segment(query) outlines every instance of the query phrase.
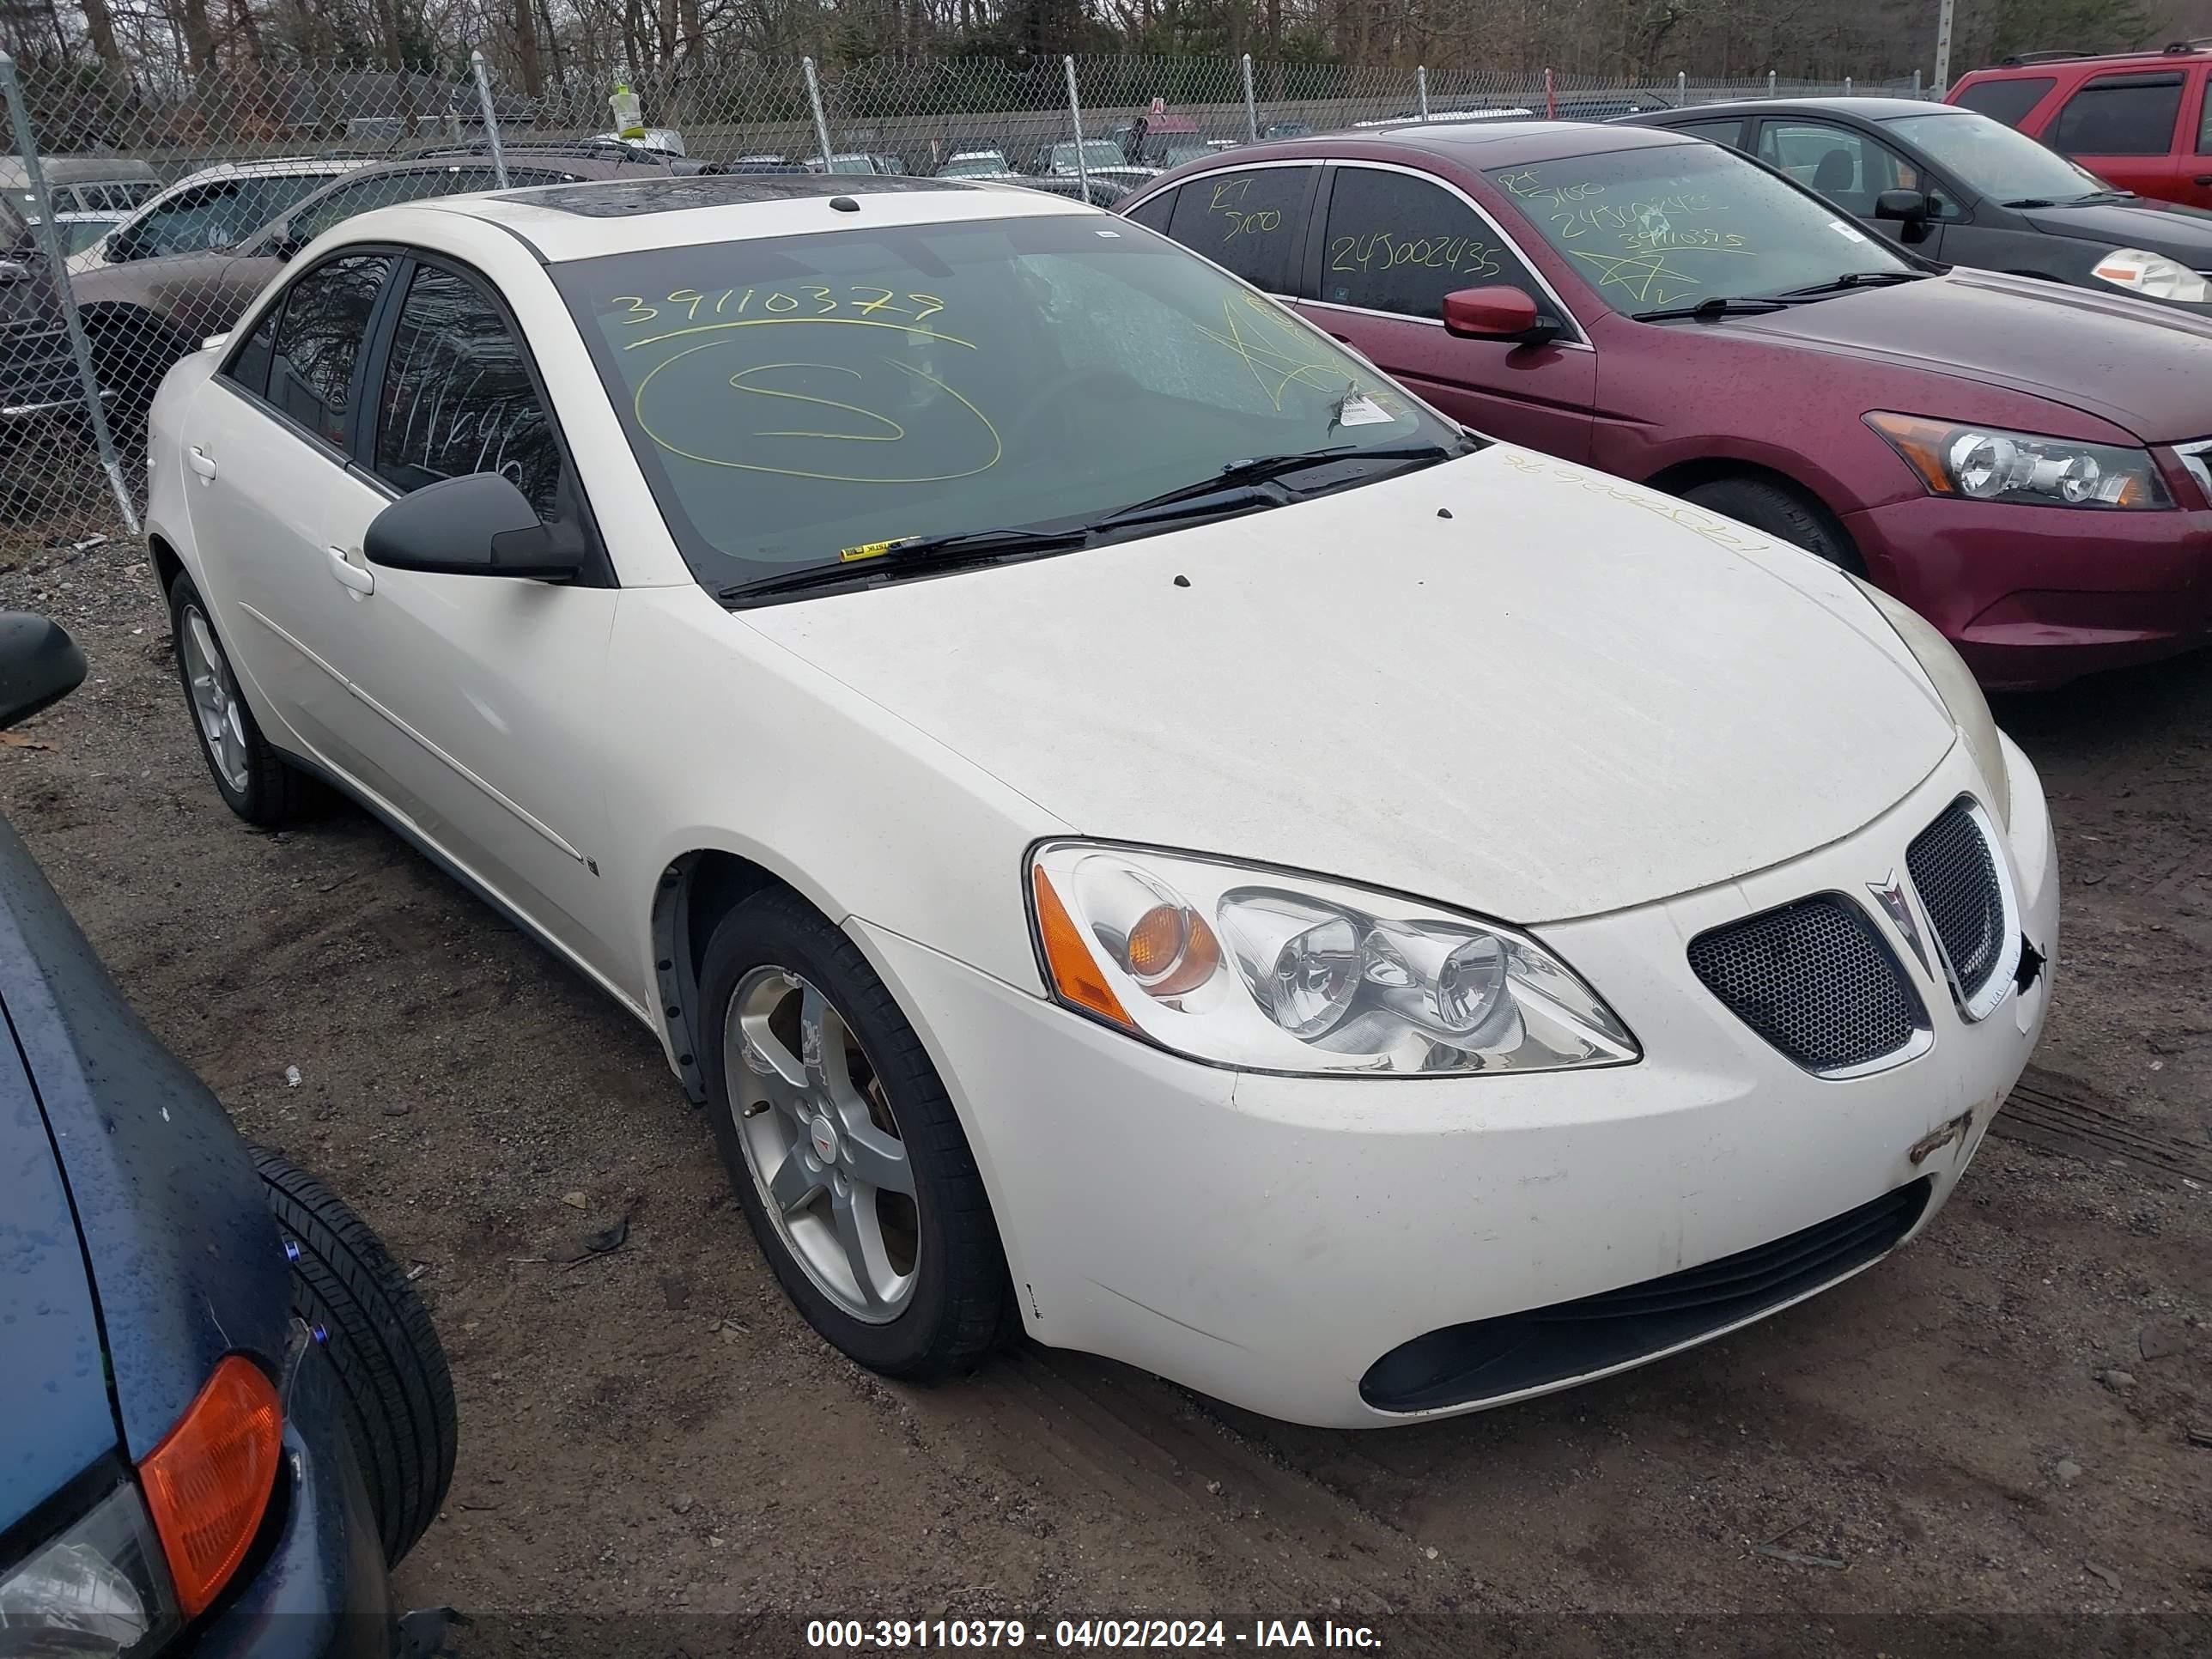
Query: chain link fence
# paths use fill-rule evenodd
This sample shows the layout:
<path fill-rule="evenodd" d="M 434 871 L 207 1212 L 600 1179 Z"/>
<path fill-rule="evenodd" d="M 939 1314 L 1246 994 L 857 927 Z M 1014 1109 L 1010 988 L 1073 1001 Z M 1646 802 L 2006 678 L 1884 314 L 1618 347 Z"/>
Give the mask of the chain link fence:
<path fill-rule="evenodd" d="M 347 216 L 403 199 L 574 179 L 720 171 L 902 173 L 1006 178 L 1106 205 L 1156 171 L 1224 147 L 1374 123 L 1483 118 L 1507 113 L 1596 120 L 1639 109 L 1747 97 L 1920 91 L 1918 78 L 1881 83 L 1675 80 L 1642 87 L 1563 75 L 1124 56 L 1033 59 L 872 60 L 831 69 L 809 59 L 748 58 L 678 64 L 637 77 L 635 112 L 619 131 L 605 82 L 539 78 L 533 90 L 507 83 L 478 56 L 449 76 L 324 64 L 250 64 L 180 81 L 129 81 L 82 69 L 29 73 L 0 58 L 0 79 L 15 153 L 0 168 L 0 565 L 141 529 L 147 410 L 167 369 L 209 337 L 226 331 L 293 252 Z"/>

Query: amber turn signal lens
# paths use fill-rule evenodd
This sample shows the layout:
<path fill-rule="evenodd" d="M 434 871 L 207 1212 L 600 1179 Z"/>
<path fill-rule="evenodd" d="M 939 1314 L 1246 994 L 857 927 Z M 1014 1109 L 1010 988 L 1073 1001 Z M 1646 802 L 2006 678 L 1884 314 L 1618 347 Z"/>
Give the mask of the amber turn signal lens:
<path fill-rule="evenodd" d="M 1133 1030 L 1138 1029 L 1101 973 L 1079 930 L 1042 867 L 1033 869 L 1033 885 L 1041 939 L 1054 986 L 1061 998 Z"/>
<path fill-rule="evenodd" d="M 204 1610 L 237 1568 L 252 1545 L 272 1490 L 281 1454 L 282 1414 L 274 1386 L 250 1360 L 234 1354 L 223 1359 L 168 1435 L 138 1465 L 146 1504 L 161 1541 L 179 1605 L 187 1620 Z"/>
<path fill-rule="evenodd" d="M 1210 980 L 1221 958 L 1218 940 L 1202 916 L 1182 906 L 1160 904 L 1147 911 L 1132 927 L 1126 947 L 1128 969 L 1152 995 L 1163 998 L 1182 995 Z"/>

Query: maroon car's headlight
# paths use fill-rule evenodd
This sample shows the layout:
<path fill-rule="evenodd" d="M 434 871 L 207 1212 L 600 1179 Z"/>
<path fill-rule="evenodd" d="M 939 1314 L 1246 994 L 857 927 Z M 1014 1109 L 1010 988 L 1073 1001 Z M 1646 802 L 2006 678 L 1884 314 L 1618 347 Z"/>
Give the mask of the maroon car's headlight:
<path fill-rule="evenodd" d="M 2167 509 L 2174 504 L 2147 449 L 2061 439 L 1980 425 L 1947 422 L 1900 413 L 1875 412 L 1863 418 L 1906 461 L 1931 494 L 1980 501 L 2112 510 Z"/>

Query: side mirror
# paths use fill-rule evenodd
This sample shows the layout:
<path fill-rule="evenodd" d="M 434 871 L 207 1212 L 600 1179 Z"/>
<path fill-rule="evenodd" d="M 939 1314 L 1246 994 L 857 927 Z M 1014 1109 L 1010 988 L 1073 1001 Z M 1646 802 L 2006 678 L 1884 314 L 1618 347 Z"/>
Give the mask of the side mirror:
<path fill-rule="evenodd" d="M 1448 332 L 1458 337 L 1494 339 L 1523 344 L 1542 343 L 1556 337 L 1562 331 L 1559 320 L 1540 314 L 1533 298 L 1519 289 L 1501 285 L 1449 292 L 1443 300 L 1443 319 Z"/>
<path fill-rule="evenodd" d="M 86 677 L 88 664 L 82 650 L 62 627 L 40 615 L 19 611 L 0 611 L 0 728 L 9 727 L 54 704 L 74 690 Z"/>
<path fill-rule="evenodd" d="M 368 524 L 362 548 L 368 562 L 392 568 L 443 574 L 516 578 L 558 582 L 573 580 L 582 569 L 581 554 L 556 548 L 552 534 L 517 487 L 502 474 L 477 472 L 446 479 L 416 490 L 388 505 Z"/>
<path fill-rule="evenodd" d="M 1900 221 L 1909 228 L 1925 222 L 1932 210 L 1929 198 L 1919 190 L 1893 189 L 1880 192 L 1875 205 L 1874 216 L 1876 219 Z"/>
<path fill-rule="evenodd" d="M 276 231 L 267 245 L 269 252 L 280 262 L 289 262 L 305 245 L 306 240 L 295 234 L 288 224 Z"/>

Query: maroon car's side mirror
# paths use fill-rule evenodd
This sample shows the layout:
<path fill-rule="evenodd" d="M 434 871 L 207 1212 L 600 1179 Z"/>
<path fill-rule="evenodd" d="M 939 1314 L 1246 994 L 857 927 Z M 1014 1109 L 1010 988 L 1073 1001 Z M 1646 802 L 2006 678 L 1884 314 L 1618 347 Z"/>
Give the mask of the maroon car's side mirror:
<path fill-rule="evenodd" d="M 1443 319 L 1449 333 L 1462 337 L 1492 339 L 1522 343 L 1539 343 L 1554 337 L 1560 331 L 1560 323 L 1540 313 L 1534 299 L 1518 288 L 1500 285 L 1449 292 L 1443 299 Z"/>

